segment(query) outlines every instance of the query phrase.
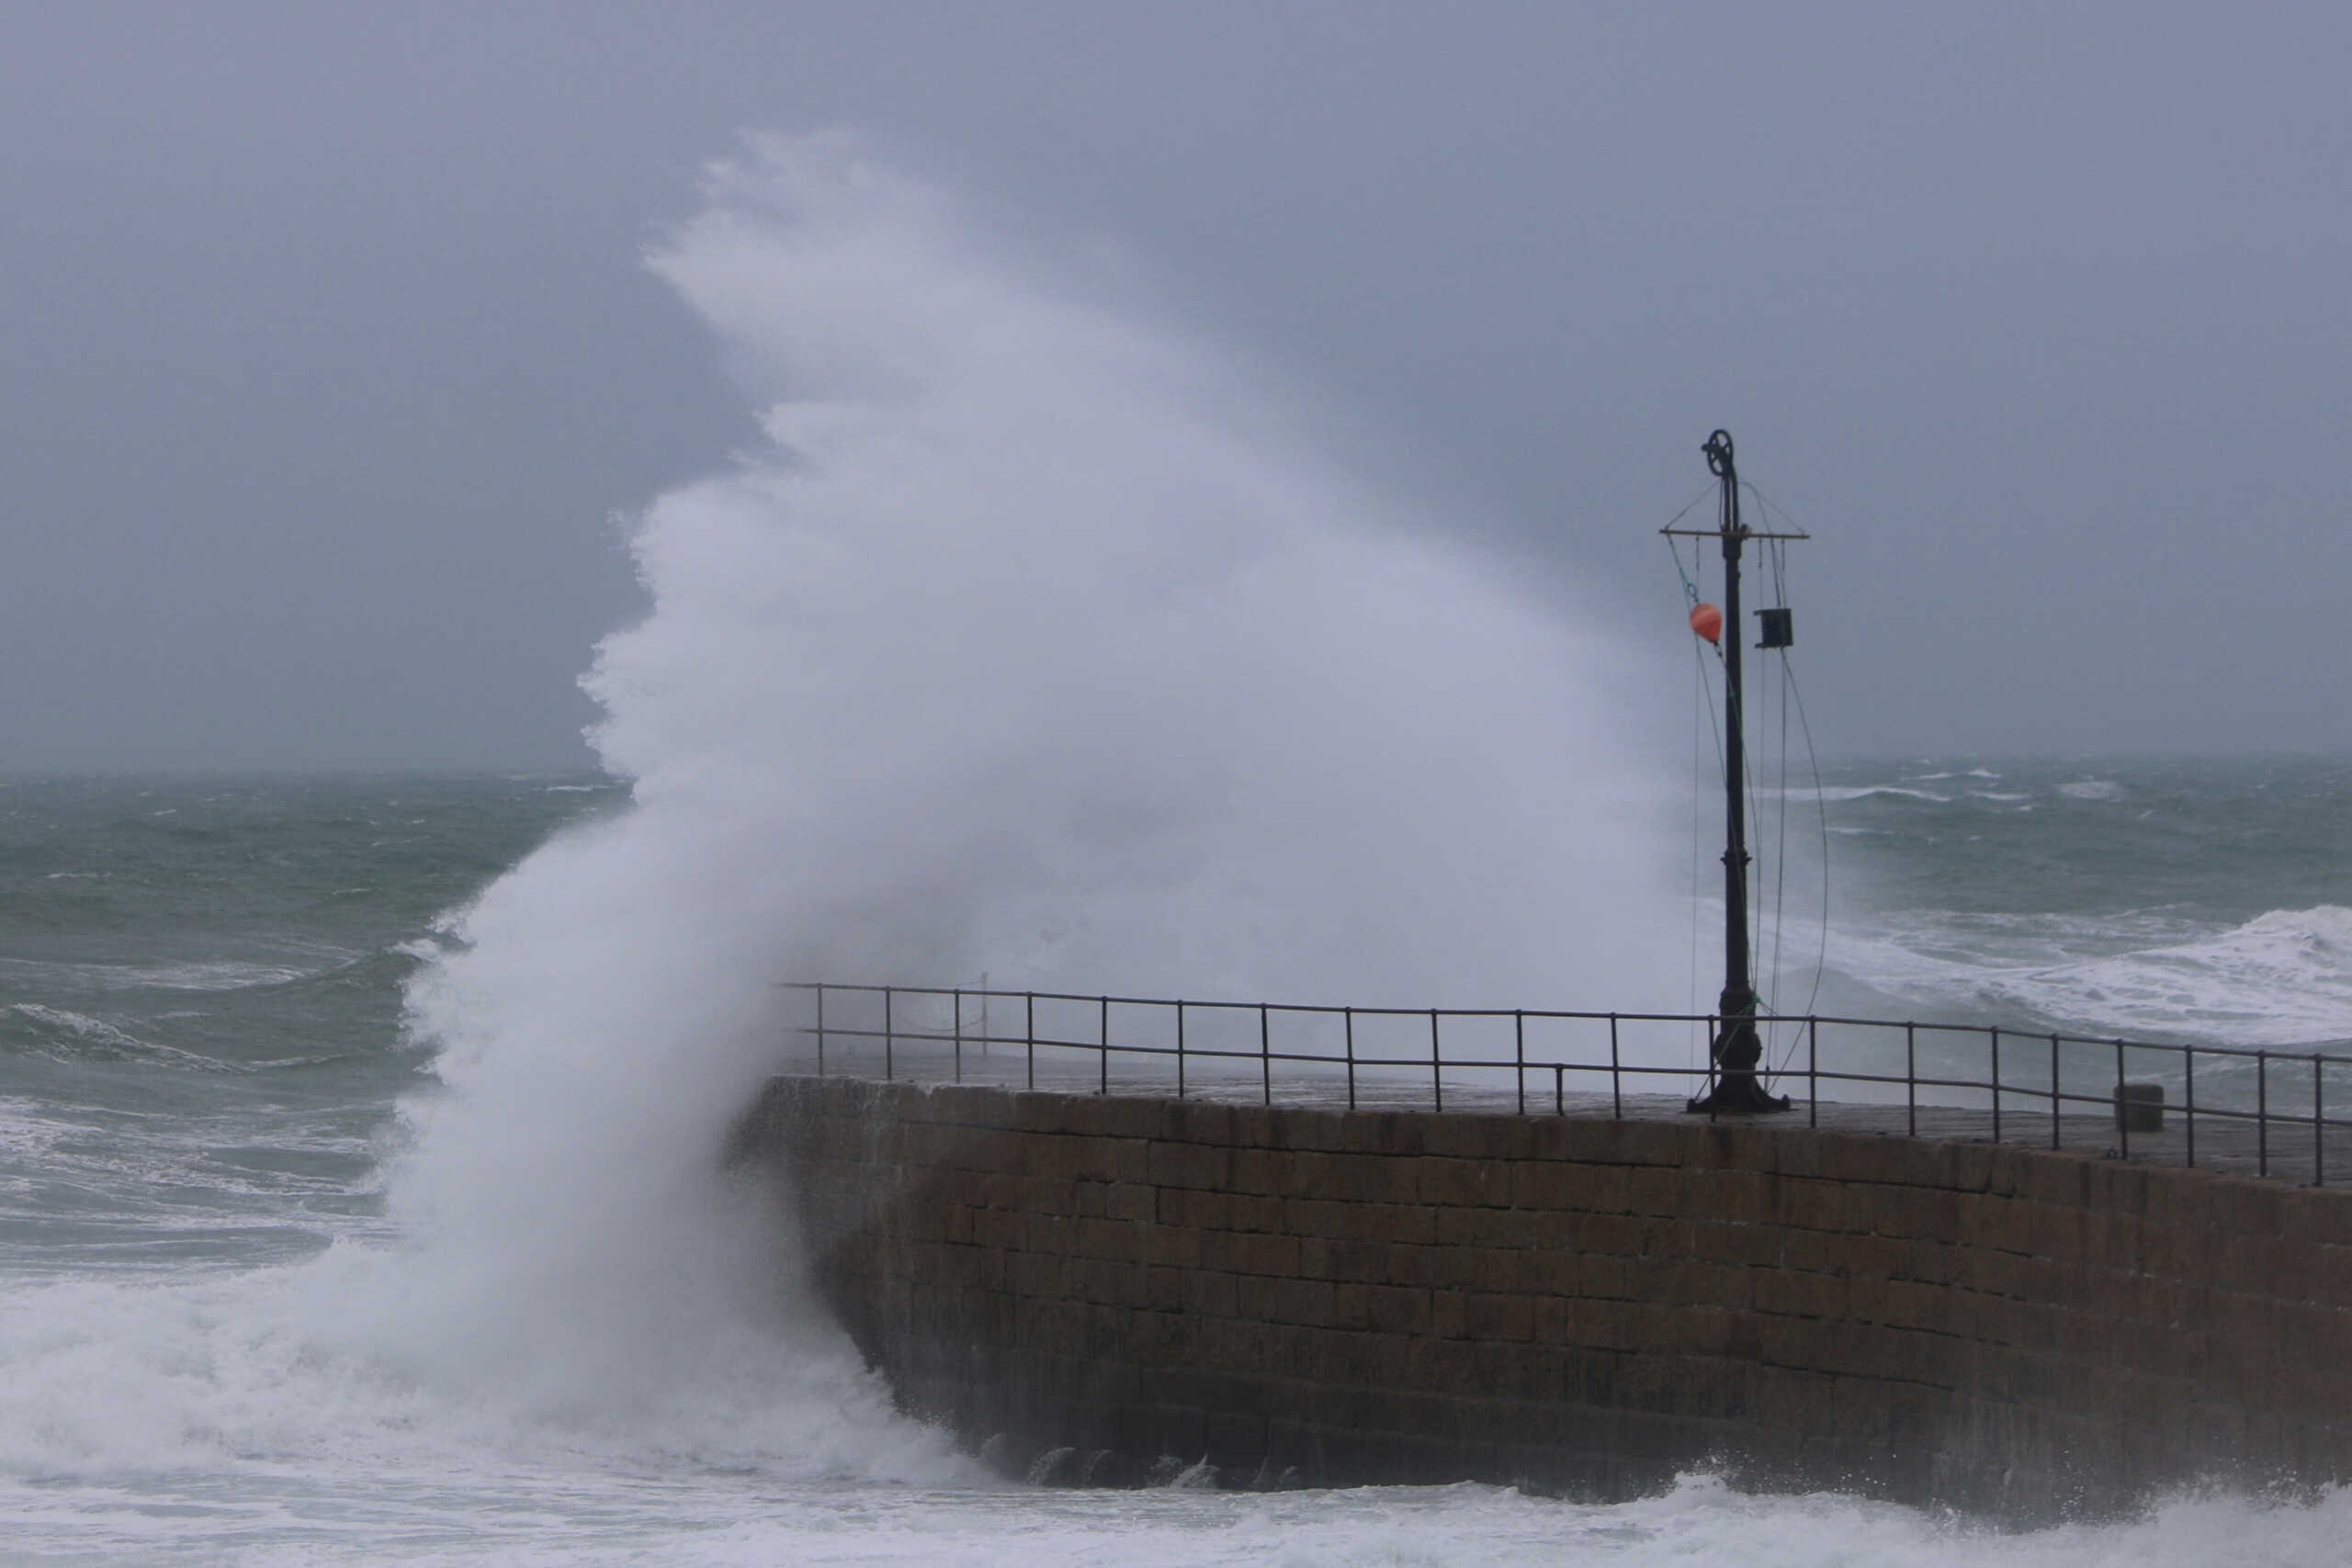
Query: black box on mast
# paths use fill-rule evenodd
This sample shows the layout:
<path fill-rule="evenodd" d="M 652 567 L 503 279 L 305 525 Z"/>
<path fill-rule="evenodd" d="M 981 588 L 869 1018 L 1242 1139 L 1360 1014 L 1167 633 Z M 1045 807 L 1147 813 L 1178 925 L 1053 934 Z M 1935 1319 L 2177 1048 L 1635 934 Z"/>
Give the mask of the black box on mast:
<path fill-rule="evenodd" d="M 1790 648 L 1793 644 L 1792 612 L 1788 606 L 1761 609 L 1756 612 L 1759 622 L 1759 641 L 1757 647 L 1767 649 Z"/>

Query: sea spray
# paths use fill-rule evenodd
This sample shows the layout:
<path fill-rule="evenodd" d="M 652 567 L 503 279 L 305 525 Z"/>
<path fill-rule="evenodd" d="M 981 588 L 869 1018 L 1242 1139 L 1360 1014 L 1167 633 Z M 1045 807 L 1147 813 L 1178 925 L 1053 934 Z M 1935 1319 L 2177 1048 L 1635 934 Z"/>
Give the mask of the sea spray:
<path fill-rule="evenodd" d="M 1629 700 L 1604 645 L 1312 454 L 1276 437 L 1273 397 L 1213 352 L 1170 331 L 1047 293 L 987 256 L 936 196 L 830 141 L 769 142 L 711 175 L 709 207 L 652 258 L 769 400 L 763 448 L 652 505 L 633 537 L 651 614 L 604 643 L 586 684 L 605 709 L 595 744 L 634 791 L 629 809 L 548 843 L 462 912 L 411 994 L 413 1032 L 435 1048 L 439 1090 L 413 1103 L 413 1145 L 391 1187 L 396 1213 L 422 1249 L 404 1303 L 446 1376 L 523 1383 L 551 1408 L 612 1398 L 632 1410 L 745 1382 L 713 1345 L 797 1353 L 760 1314 L 763 1219 L 729 1196 L 718 1156 L 727 1126 L 790 1046 L 780 982 L 808 976 L 938 980 L 988 970 L 1001 983 L 1385 1002 L 1653 1008 L 1672 994 L 1651 790 L 1626 759 L 1619 716 Z"/>
<path fill-rule="evenodd" d="M 762 417 L 771 445 L 728 474 L 658 502 L 635 540 L 654 615 L 605 644 L 589 685 L 608 711 L 597 739 L 609 766 L 635 780 L 641 814 L 689 818 L 721 879 L 742 884 L 777 960 L 829 977 L 936 979 L 970 973 L 1082 988 L 1468 1005 L 1651 1005 L 1673 985 L 1651 942 L 1670 880 L 1654 835 L 1661 793 L 1621 743 L 1624 716 L 1643 694 L 1608 648 L 1412 516 L 1289 442 L 1272 393 L 1212 351 L 1163 329 L 1046 295 L 988 258 L 932 193 L 869 167 L 839 141 L 773 143 L 713 175 L 711 209 L 655 259 L 758 386 L 783 389 Z"/>

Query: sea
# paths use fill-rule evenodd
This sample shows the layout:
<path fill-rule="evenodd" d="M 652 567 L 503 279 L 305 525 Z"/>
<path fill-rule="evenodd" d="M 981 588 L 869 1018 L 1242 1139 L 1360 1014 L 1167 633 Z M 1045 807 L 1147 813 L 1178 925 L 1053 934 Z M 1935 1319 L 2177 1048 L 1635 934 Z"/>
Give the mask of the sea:
<path fill-rule="evenodd" d="M 467 1040 L 427 1028 L 435 972 L 466 943 L 495 941 L 483 896 L 517 863 L 620 830 L 639 808 L 627 784 L 592 775 L 22 780 L 0 785 L 0 1561 L 68 1563 L 1210 1564 L 1958 1564 L 2306 1565 L 2352 1561 L 2352 1495 L 2182 1492 L 2132 1518 L 2030 1530 L 1837 1494 L 1750 1496 L 1699 1473 L 1656 1496 L 1597 1506 L 1476 1485 L 1285 1492 L 1046 1490 L 997 1479 L 943 1436 L 891 1414 L 886 1391 L 787 1280 L 752 1270 L 722 1309 L 665 1292 L 695 1264 L 580 1229 L 574 1210 L 526 1211 L 531 1225 L 489 1234 L 402 1190 L 433 1134 L 434 1107 L 473 1087 L 505 1108 L 483 1142 L 507 1156 L 455 1161 L 468 1183 L 594 1183 L 597 1168 L 661 1187 L 662 1161 L 640 1146 L 673 1106 L 646 1094 L 642 1120 L 600 1109 L 585 1162 L 549 1128 L 580 1101 L 555 1077 L 533 1091 L 557 1111 L 535 1122 L 463 1062 Z M 1835 875 L 1821 991 L 1902 1012 L 2236 1043 L 2344 1043 L 2352 1027 L 2352 762 L 2326 760 L 1951 759 L 1836 762 L 1792 818 L 1829 840 Z M 642 1272 L 616 1308 L 590 1274 Z M 714 1164 L 725 1118 L 706 1114 L 698 1156 Z"/>

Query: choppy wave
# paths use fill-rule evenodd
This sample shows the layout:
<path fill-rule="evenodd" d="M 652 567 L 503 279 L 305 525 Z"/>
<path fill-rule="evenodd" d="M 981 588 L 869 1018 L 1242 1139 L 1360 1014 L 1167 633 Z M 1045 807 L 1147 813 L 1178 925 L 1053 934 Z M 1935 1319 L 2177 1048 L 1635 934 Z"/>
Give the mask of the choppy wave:
<path fill-rule="evenodd" d="M 1949 804 L 1955 798 L 1950 795 L 1896 784 L 1869 784 L 1865 785 L 1825 785 L 1816 790 L 1811 787 L 1792 787 L 1781 793 L 1792 799 L 1817 799 L 1825 803 L 1838 804 L 1873 798 L 1916 799 L 1936 804 Z"/>
<path fill-rule="evenodd" d="M 0 958 L 0 975 L 20 984 L 95 991 L 124 991 L 148 989 L 214 992 L 287 984 L 324 973 L 329 966 L 221 960 L 141 964 L 63 963 Z"/>
<path fill-rule="evenodd" d="M 2259 1047 L 2352 1040 L 2352 908 L 2325 905 L 2309 909 L 2269 911 L 2234 927 L 2215 931 L 2175 916 L 1919 916 L 1867 938 L 1841 932 L 1833 944 L 1833 964 L 1865 983 L 1933 1007 L 2018 1014 L 2074 1030 Z M 2136 927 L 2146 944 L 2122 946 Z"/>
<path fill-rule="evenodd" d="M 101 1019 L 41 1003 L 12 1003 L 6 1010 L 27 1022 L 18 1030 L 0 1034 L 0 1043 L 72 1058 L 97 1060 L 136 1059 L 205 1071 L 243 1071 L 243 1066 L 148 1040 Z"/>

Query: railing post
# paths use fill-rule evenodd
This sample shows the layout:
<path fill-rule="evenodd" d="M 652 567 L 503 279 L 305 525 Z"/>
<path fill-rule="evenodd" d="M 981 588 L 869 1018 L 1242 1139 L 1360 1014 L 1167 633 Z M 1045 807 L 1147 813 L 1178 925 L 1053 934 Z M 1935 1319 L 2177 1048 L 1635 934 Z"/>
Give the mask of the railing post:
<path fill-rule="evenodd" d="M 2314 1187 L 2324 1186 L 2324 1057 L 2315 1052 L 2312 1058 L 2314 1096 L 2313 1122 L 2314 1125 Z"/>
<path fill-rule="evenodd" d="M 1917 1112 L 1916 1023 L 1906 1022 L 1905 1026 L 1906 1047 L 1906 1070 L 1905 1074 L 1908 1134 L 1916 1137 L 1917 1133 Z"/>
<path fill-rule="evenodd" d="M 1271 1056 L 1268 1005 L 1261 1003 L 1258 1009 L 1261 1023 L 1261 1090 L 1263 1103 L 1271 1106 Z"/>
<path fill-rule="evenodd" d="M 886 1065 L 886 1082 L 894 1077 L 894 1019 L 893 1015 L 894 991 L 891 987 L 884 987 L 885 1010 L 884 1028 Z"/>
<path fill-rule="evenodd" d="M 1442 1112 L 1442 1055 L 1440 1042 L 1439 1012 L 1431 1008 L 1430 1014 L 1431 1035 L 1431 1060 L 1433 1082 L 1433 1110 Z"/>
<path fill-rule="evenodd" d="M 2184 1047 L 2185 1086 L 2185 1111 L 2187 1143 L 2187 1165 L 2193 1169 L 2196 1164 L 2195 1106 L 2194 1096 L 2194 1046 Z"/>
<path fill-rule="evenodd" d="M 1185 1015 L 1186 1004 L 1181 999 L 1176 1003 L 1178 1099 L 1184 1099 L 1186 1092 L 1185 1049 Z"/>
<path fill-rule="evenodd" d="M 1099 998 L 1100 1004 L 1098 1036 L 1099 1040 L 1099 1093 L 1107 1097 L 1108 1082 L 1108 1062 L 1109 1043 L 1108 1039 L 1109 998 L 1106 995 Z"/>
<path fill-rule="evenodd" d="M 1566 1115 L 1564 1085 L 1565 1081 L 1565 1064 L 1555 1064 L 1552 1065 L 1555 1075 L 1555 1115 L 1562 1116 Z"/>
<path fill-rule="evenodd" d="M 1514 1010 L 1515 1084 L 1518 1113 L 1523 1116 L 1525 1112 L 1525 1089 L 1524 1020 L 1523 1010 Z"/>
<path fill-rule="evenodd" d="M 1357 1109 L 1356 1063 L 1353 1043 L 1353 1008 L 1349 1006 L 1343 1011 L 1347 1068 L 1348 1104 L 1351 1111 Z"/>
<path fill-rule="evenodd" d="M 1808 1125 L 1817 1127 L 1818 1088 L 1818 1016 L 1808 1017 Z"/>
<path fill-rule="evenodd" d="M 1717 1104 L 1718 1097 L 1714 1091 L 1720 1085 L 1717 1065 L 1711 1048 L 1707 1079 L 1709 1089 L 1707 1098 L 1709 1120 L 1712 1124 L 1717 1118 Z M 1710 1015 L 1707 1024 L 1710 1040 L 1719 1037 L 1721 1031 L 1720 1021 L 1716 1016 Z"/>
<path fill-rule="evenodd" d="M 1024 1040 L 1026 1055 L 1026 1085 L 1029 1089 L 1035 1090 L 1035 994 L 1031 991 L 1023 993 L 1024 1006 Z"/>
<path fill-rule="evenodd" d="M 2267 1178 L 2267 1051 L 2257 1051 L 2257 1175 Z"/>
<path fill-rule="evenodd" d="M 2115 1043 L 2116 1085 L 2114 1099 L 2120 1140 L 2120 1155 L 2127 1161 L 2130 1156 L 2130 1118 L 2124 1089 L 2126 1079 L 2125 1045 L 2119 1038 Z"/>
<path fill-rule="evenodd" d="M 1992 1102 L 1992 1138 L 1995 1143 L 2002 1142 L 2000 1063 L 1999 1051 L 2000 1031 L 1996 1026 L 1989 1030 Z"/>
<path fill-rule="evenodd" d="M 962 1080 L 962 1024 L 961 1012 L 962 990 L 958 988 L 953 992 L 954 1017 L 953 1032 L 954 1081 L 960 1084 Z"/>
<path fill-rule="evenodd" d="M 1623 1119 L 1622 1083 L 1620 1044 L 1620 1020 L 1617 1014 L 1611 1012 L 1610 1019 L 1611 1065 L 1612 1094 L 1612 1114 L 1615 1119 Z"/>
<path fill-rule="evenodd" d="M 2051 1037 L 2052 1081 L 2051 1093 L 2052 1117 L 2052 1149 L 2061 1149 L 2061 1124 L 2062 1104 L 2061 1083 L 2061 1038 L 2054 1032 Z M 2193 1134 L 2191 1146 L 2193 1153 Z"/>
<path fill-rule="evenodd" d="M 824 1018 L 825 986 L 819 984 L 816 988 L 816 1012 L 815 1016 L 818 1077 L 826 1077 L 826 1034 Z"/>

